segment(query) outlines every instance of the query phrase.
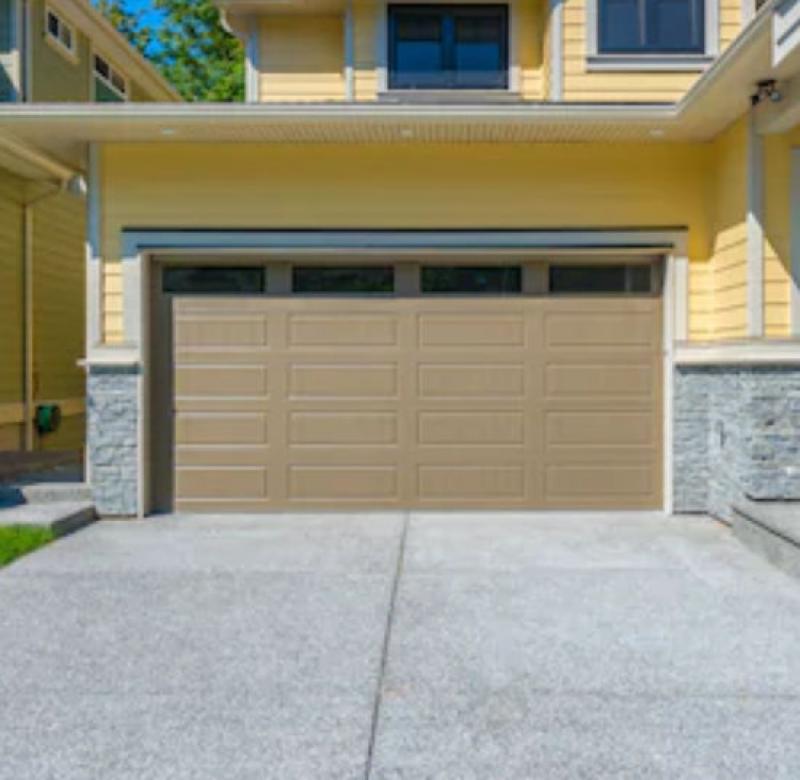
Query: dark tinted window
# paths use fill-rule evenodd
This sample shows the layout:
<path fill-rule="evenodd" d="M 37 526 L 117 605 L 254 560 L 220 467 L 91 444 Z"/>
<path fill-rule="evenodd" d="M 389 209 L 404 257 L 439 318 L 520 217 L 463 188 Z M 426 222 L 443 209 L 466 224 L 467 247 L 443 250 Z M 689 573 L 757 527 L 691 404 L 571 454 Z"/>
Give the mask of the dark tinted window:
<path fill-rule="evenodd" d="M 389 86 L 396 89 L 431 88 L 505 88 L 507 84 L 508 54 L 508 35 L 507 8 L 501 5 L 473 6 L 438 5 L 402 5 L 389 7 L 390 70 Z"/>
<path fill-rule="evenodd" d="M 522 272 L 520 266 L 423 266 L 421 274 L 422 293 L 435 294 L 513 294 L 520 293 L 522 288 Z"/>
<path fill-rule="evenodd" d="M 293 289 L 294 293 L 323 294 L 391 294 L 394 290 L 394 272 L 391 266 L 302 266 L 293 268 Z"/>
<path fill-rule="evenodd" d="M 664 54 L 685 53 L 703 53 L 705 46 L 705 9 L 704 0 L 599 0 L 599 18 L 598 45 L 600 53 L 660 53 Z"/>
<path fill-rule="evenodd" d="M 253 267 L 213 267 L 209 266 L 181 267 L 164 268 L 163 275 L 163 291 L 167 293 L 184 294 L 255 294 L 264 292 L 266 283 L 264 268 Z"/>
<path fill-rule="evenodd" d="M 585 294 L 600 293 L 648 293 L 652 291 L 651 266 L 647 264 L 639 265 L 573 265 L 551 266 L 549 276 L 550 292 L 555 293 Z"/>

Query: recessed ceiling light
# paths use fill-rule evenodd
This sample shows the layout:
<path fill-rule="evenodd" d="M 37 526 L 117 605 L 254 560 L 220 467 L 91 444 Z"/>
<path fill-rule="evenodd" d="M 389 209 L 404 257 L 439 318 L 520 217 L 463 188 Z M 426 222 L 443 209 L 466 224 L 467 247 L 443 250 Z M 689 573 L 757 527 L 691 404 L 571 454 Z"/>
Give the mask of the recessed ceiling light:
<path fill-rule="evenodd" d="M 665 131 L 660 128 L 650 129 L 649 133 L 651 137 L 658 138 L 665 136 Z"/>
<path fill-rule="evenodd" d="M 400 131 L 400 136 L 405 139 L 409 139 L 413 138 L 414 134 L 413 130 L 409 128 L 402 128 Z"/>
<path fill-rule="evenodd" d="M 177 131 L 173 128 L 162 128 L 160 131 L 163 136 L 171 136 L 175 135 Z"/>

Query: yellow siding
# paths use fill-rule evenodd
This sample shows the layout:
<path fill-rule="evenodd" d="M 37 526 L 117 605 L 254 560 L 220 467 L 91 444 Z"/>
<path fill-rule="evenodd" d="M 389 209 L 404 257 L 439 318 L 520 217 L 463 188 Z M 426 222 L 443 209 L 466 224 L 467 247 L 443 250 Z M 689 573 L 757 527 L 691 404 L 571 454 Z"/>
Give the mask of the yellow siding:
<path fill-rule="evenodd" d="M 263 19 L 261 25 L 261 59 L 260 89 L 262 102 L 343 100 L 344 96 L 344 36 L 341 16 L 270 16 Z"/>
<path fill-rule="evenodd" d="M 747 141 L 747 121 L 743 119 L 731 127 L 716 140 L 713 146 L 714 174 L 710 181 L 710 219 L 712 235 L 712 252 L 709 264 L 708 278 L 710 322 L 709 336 L 713 338 L 741 338 L 747 335 L 747 239 L 746 235 L 747 181 L 746 155 Z"/>
<path fill-rule="evenodd" d="M 520 91 L 523 98 L 530 100 L 541 100 L 545 99 L 544 68 L 544 31 L 546 20 L 543 11 L 543 4 L 537 0 L 517 0 L 516 5 L 512 5 L 512 13 L 516 13 L 515 23 L 517 32 L 520 79 Z"/>
<path fill-rule="evenodd" d="M 765 217 L 764 221 L 765 241 L 765 327 L 767 335 L 775 337 L 788 336 L 790 332 L 791 256 L 791 158 L 793 148 L 800 148 L 800 127 L 786 134 L 765 136 L 764 143 L 765 185 Z"/>
<path fill-rule="evenodd" d="M 645 101 L 666 102 L 678 100 L 698 77 L 700 73 L 662 72 L 591 72 L 587 71 L 586 0 L 565 0 L 563 41 L 564 51 L 564 99 L 572 101 Z M 722 49 L 728 45 L 742 27 L 739 0 L 720 0 L 720 44 Z"/>
<path fill-rule="evenodd" d="M 122 339 L 120 264 L 120 235 L 125 226 L 247 228 L 526 228 L 690 226 L 690 257 L 701 263 L 708 255 L 705 209 L 708 146 L 694 145 L 433 145 L 272 146 L 264 145 L 140 145 L 115 145 L 105 149 L 103 226 L 105 267 L 105 339 L 114 342 Z"/>

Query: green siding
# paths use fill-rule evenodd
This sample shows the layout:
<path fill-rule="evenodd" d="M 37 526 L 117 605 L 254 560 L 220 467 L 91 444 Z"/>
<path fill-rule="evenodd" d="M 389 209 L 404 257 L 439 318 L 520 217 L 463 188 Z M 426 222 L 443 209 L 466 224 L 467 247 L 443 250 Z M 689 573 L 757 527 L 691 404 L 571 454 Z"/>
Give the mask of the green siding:
<path fill-rule="evenodd" d="M 23 359 L 23 341 L 22 324 L 23 300 L 23 181 L 0 169 L 0 331 L 2 335 L 0 369 L 0 403 L 21 402 L 23 395 L 22 375 Z"/>
<path fill-rule="evenodd" d="M 91 100 L 91 79 L 90 46 L 88 38 L 80 31 L 76 31 L 76 61 L 61 52 L 47 41 L 45 26 L 45 0 L 32 0 L 33 56 L 33 102 L 87 102 Z"/>
<path fill-rule="evenodd" d="M 84 272 L 85 255 L 84 242 L 84 214 L 85 202 L 80 198 L 64 193 L 43 201 L 34 209 L 34 383 L 36 398 L 51 399 L 84 397 L 84 373 L 77 363 L 84 353 L 84 323 L 85 295 Z"/>

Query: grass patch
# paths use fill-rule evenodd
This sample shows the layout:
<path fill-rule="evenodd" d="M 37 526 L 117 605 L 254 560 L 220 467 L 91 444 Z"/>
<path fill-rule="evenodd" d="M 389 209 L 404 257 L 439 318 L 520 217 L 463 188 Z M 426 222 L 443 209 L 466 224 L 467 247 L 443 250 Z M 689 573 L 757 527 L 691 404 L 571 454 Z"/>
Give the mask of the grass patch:
<path fill-rule="evenodd" d="M 0 567 L 4 566 L 16 559 L 48 543 L 54 539 L 54 533 L 49 529 L 30 526 L 18 525 L 14 526 L 0 526 Z"/>

